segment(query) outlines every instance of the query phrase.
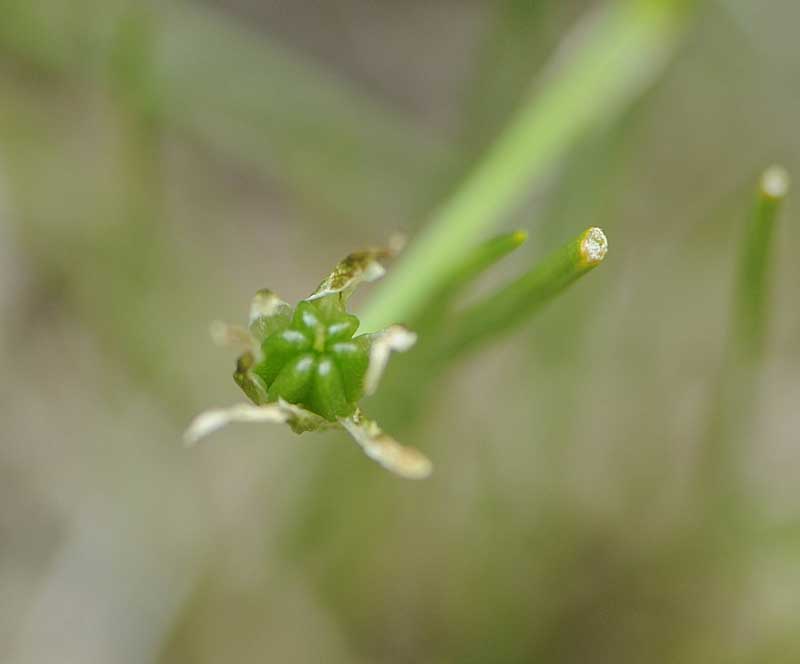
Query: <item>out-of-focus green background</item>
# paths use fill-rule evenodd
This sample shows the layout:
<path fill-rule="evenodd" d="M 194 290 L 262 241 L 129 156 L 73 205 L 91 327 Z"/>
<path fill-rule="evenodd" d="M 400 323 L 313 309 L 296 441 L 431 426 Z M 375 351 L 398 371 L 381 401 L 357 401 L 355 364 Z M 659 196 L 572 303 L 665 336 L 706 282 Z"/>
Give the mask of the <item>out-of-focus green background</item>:
<path fill-rule="evenodd" d="M 252 292 L 267 285 L 292 302 L 308 294 L 341 256 L 403 230 L 412 240 L 543 78 L 547 61 L 582 38 L 572 28 L 604 4 L 564 0 L 218 0 L 206 3 L 105 0 L 1 0 L 0 5 L 0 661 L 12 663 L 421 662 L 800 662 L 800 350 L 798 205 L 790 199 L 778 225 L 770 272 L 769 331 L 747 438 L 735 449 L 711 438 L 738 254 L 757 176 L 775 161 L 800 174 L 800 5 L 794 0 L 710 0 L 699 3 L 663 71 L 612 119 L 583 134 L 496 229 L 525 228 L 530 243 L 493 272 L 494 283 L 514 275 L 591 224 L 605 228 L 612 246 L 606 262 L 523 327 L 438 376 L 427 405 L 412 422 L 401 395 L 416 388 L 390 373 L 386 392 L 366 404 L 386 426 L 433 457 L 437 471 L 425 483 L 402 482 L 368 461 L 343 433 L 296 436 L 277 427 L 237 426 L 192 451 L 181 448 L 180 433 L 194 412 L 242 400 L 231 378 L 233 353 L 211 346 L 209 320 L 243 321 Z M 737 501 L 709 510 L 705 496 L 736 473 Z"/>

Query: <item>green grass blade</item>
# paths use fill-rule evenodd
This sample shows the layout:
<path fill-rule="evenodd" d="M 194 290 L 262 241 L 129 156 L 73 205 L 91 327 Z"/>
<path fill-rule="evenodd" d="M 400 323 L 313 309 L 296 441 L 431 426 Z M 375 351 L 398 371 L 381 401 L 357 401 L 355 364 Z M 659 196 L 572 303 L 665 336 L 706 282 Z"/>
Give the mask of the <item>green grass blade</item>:
<path fill-rule="evenodd" d="M 751 363 L 759 360 L 763 349 L 768 309 L 768 280 L 770 257 L 776 219 L 789 187 L 789 176 L 783 168 L 775 166 L 767 169 L 760 179 L 757 198 L 746 232 L 740 262 L 738 279 L 736 288 L 734 318 L 732 322 L 732 346 L 733 360 Z"/>
<path fill-rule="evenodd" d="M 440 320 L 446 313 L 453 299 L 466 287 L 492 266 L 517 249 L 526 242 L 528 236 L 525 231 L 517 231 L 492 238 L 482 243 L 465 256 L 462 262 L 453 266 L 451 273 L 443 278 L 441 287 L 420 310 L 420 315 L 414 321 L 407 321 L 408 325 L 419 331 L 421 327 L 430 325 L 433 319 Z"/>
<path fill-rule="evenodd" d="M 741 457 L 752 435 L 752 421 L 769 311 L 768 300 L 768 279 L 775 224 L 783 201 L 788 193 L 790 177 L 782 167 L 771 167 L 765 171 L 760 180 L 755 203 L 744 236 L 735 287 L 728 343 L 720 374 L 705 445 L 701 455 L 698 475 L 699 489 L 711 519 L 725 523 L 731 518 L 740 518 L 744 512 L 740 505 L 746 494 Z"/>
<path fill-rule="evenodd" d="M 495 224 L 550 171 L 575 141 L 591 128 L 609 121 L 650 83 L 661 69 L 681 32 L 686 14 L 682 6 L 663 2 L 625 2 L 612 4 L 585 24 L 580 24 L 553 66 L 545 83 L 532 96 L 457 192 L 434 216 L 429 225 L 380 287 L 361 320 L 366 330 L 380 329 L 395 320 L 409 320 L 417 314 L 421 303 L 439 288 L 442 280 L 489 228 Z"/>
<path fill-rule="evenodd" d="M 444 343 L 444 352 L 451 358 L 473 348 L 492 337 L 508 331 L 528 318 L 578 279 L 601 263 L 606 255 L 607 242 L 602 230 L 591 227 L 575 239 L 552 254 L 530 271 L 515 281 L 473 306 L 457 317 L 452 327 L 453 332 Z"/>

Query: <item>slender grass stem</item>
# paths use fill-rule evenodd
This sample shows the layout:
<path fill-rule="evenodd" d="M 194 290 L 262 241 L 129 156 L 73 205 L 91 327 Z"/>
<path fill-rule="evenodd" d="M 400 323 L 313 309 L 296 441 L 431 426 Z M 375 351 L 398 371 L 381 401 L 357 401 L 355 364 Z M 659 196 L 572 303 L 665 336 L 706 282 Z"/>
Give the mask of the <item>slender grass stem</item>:
<path fill-rule="evenodd" d="M 733 360 L 751 363 L 758 361 L 763 351 L 768 305 L 768 278 L 770 258 L 775 222 L 789 187 L 789 176 L 783 168 L 775 166 L 766 170 L 760 179 L 757 198 L 747 229 L 743 245 L 735 297 L 735 306 L 732 330 L 731 352 L 734 356 Z"/>
<path fill-rule="evenodd" d="M 607 239 L 600 228 L 589 228 L 578 237 L 552 254 L 541 263 L 518 279 L 460 314 L 452 326 L 453 332 L 446 340 L 445 351 L 449 359 L 474 347 L 487 338 L 506 332 L 525 320 L 582 276 L 601 263 L 607 252 Z"/>
<path fill-rule="evenodd" d="M 412 320 L 425 300 L 440 287 L 442 280 L 489 228 L 499 222 L 506 213 L 537 185 L 579 137 L 591 128 L 606 122 L 652 82 L 671 52 L 683 25 L 686 12 L 681 4 L 662 2 L 623 2 L 612 4 L 577 27 L 560 52 L 542 86 L 533 94 L 472 174 L 435 215 L 426 229 L 381 286 L 362 317 L 365 330 L 379 329 L 395 320 Z"/>
<path fill-rule="evenodd" d="M 707 438 L 699 474 L 702 493 L 712 495 L 705 503 L 717 519 L 721 515 L 731 515 L 738 510 L 743 491 L 741 455 L 751 437 L 754 405 L 768 319 L 768 280 L 775 223 L 783 201 L 789 190 L 789 176 L 783 168 L 774 166 L 765 171 L 760 180 L 755 203 L 745 232 L 735 288 L 729 336 Z"/>
<path fill-rule="evenodd" d="M 441 287 L 428 301 L 420 306 L 420 314 L 417 319 L 408 323 L 418 331 L 435 324 L 448 312 L 448 306 L 459 293 L 493 265 L 524 244 L 528 236 L 525 231 L 516 231 L 511 233 L 500 235 L 482 243 L 468 254 L 464 258 L 459 264 L 454 265 L 452 271 L 443 278 Z"/>
<path fill-rule="evenodd" d="M 456 291 L 467 285 L 490 267 L 526 242 L 528 235 L 526 231 L 516 231 L 511 233 L 500 235 L 483 243 L 465 257 L 463 262 L 457 265 L 449 277 L 444 280 L 443 290 L 450 292 Z"/>

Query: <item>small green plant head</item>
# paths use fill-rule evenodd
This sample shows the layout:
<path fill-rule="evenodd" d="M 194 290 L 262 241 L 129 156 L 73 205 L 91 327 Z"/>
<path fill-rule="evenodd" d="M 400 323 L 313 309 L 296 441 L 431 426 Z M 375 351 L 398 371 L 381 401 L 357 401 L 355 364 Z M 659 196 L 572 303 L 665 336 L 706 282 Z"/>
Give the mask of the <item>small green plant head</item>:
<path fill-rule="evenodd" d="M 261 348 L 263 359 L 251 369 L 260 378 L 266 390 L 267 402 L 276 402 L 282 399 L 290 403 L 301 405 L 331 422 L 352 415 L 358 401 L 364 394 L 363 384 L 368 364 L 369 339 L 363 335 L 352 339 L 360 323 L 356 317 L 345 312 L 335 296 L 329 296 L 312 302 L 303 301 L 298 304 L 290 321 L 282 321 L 263 341 Z"/>
<path fill-rule="evenodd" d="M 212 337 L 221 344 L 241 344 L 246 351 L 238 358 L 233 378 L 252 403 L 206 412 L 195 418 L 184 437 L 190 443 L 233 421 L 261 421 L 287 423 L 296 433 L 341 427 L 349 433 L 369 456 L 397 474 L 411 478 L 426 477 L 431 471 L 430 461 L 418 451 L 401 445 L 382 432 L 376 423 L 366 418 L 357 406 L 361 397 L 374 392 L 392 352 L 408 350 L 416 342 L 416 335 L 397 324 L 377 333 L 356 335 L 360 320 L 347 311 L 347 301 L 358 283 L 379 278 L 385 271 L 378 260 L 389 255 L 389 250 L 366 250 L 351 254 L 341 262 L 310 296 L 292 308 L 268 289 L 258 291 L 252 301 L 248 329 L 217 323 L 212 324 Z"/>

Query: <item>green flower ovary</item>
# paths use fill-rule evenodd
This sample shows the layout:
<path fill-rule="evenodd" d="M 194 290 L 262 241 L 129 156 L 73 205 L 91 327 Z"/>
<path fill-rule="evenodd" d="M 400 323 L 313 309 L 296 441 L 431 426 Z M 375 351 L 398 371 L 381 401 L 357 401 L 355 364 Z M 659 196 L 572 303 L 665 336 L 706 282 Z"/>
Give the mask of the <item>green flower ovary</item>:
<path fill-rule="evenodd" d="M 251 369 L 265 384 L 267 391 L 267 402 L 274 402 L 281 398 L 290 403 L 300 405 L 330 421 L 349 416 L 354 412 L 357 402 L 363 395 L 363 383 L 369 360 L 369 339 L 367 335 L 353 336 L 359 325 L 358 319 L 344 311 L 335 296 L 312 301 L 301 301 L 297 306 L 292 317 L 279 322 L 262 343 L 263 359 Z"/>

